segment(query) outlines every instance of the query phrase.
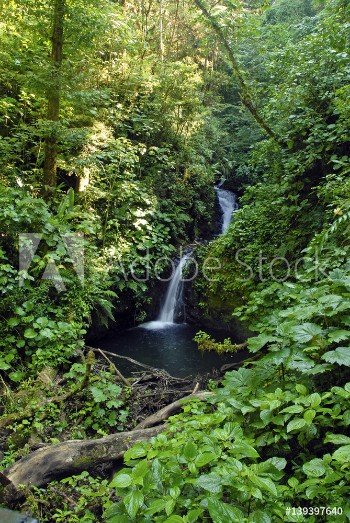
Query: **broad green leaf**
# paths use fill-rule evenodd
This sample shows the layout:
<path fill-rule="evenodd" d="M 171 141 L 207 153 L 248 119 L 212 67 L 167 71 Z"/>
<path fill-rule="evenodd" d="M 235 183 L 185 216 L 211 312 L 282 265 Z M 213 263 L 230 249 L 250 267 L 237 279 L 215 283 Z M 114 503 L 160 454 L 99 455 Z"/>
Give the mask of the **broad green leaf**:
<path fill-rule="evenodd" d="M 297 487 L 299 485 L 299 481 L 295 478 L 293 477 L 289 479 L 288 480 L 288 484 L 293 488 Z"/>
<path fill-rule="evenodd" d="M 184 447 L 183 452 L 183 456 L 187 459 L 185 460 L 191 461 L 195 459 L 198 455 L 199 450 L 194 444 L 192 441 L 188 441 Z"/>
<path fill-rule="evenodd" d="M 260 334 L 260 335 L 249 338 L 248 343 L 248 347 L 249 351 L 253 353 L 257 352 L 264 347 L 267 343 L 275 341 L 279 339 L 273 336 L 264 334 Z"/>
<path fill-rule="evenodd" d="M 290 421 L 287 426 L 287 432 L 291 432 L 295 430 L 298 430 L 302 428 L 306 425 L 306 423 L 305 419 L 298 418 Z"/>
<path fill-rule="evenodd" d="M 253 474 L 250 478 L 251 481 L 261 489 L 266 491 L 274 495 L 275 496 L 277 496 L 277 490 L 275 484 L 270 478 L 254 475 Z"/>
<path fill-rule="evenodd" d="M 21 371 L 13 371 L 15 372 L 10 372 L 9 377 L 11 380 L 17 383 L 18 383 L 23 379 L 24 373 Z"/>
<path fill-rule="evenodd" d="M 114 503 L 108 507 L 104 513 L 104 517 L 107 518 L 108 522 L 109 523 L 110 519 L 115 516 L 120 516 L 122 515 L 128 519 L 130 519 L 124 513 L 124 507 L 121 507 L 118 503 Z"/>
<path fill-rule="evenodd" d="M 332 331 L 328 334 L 328 338 L 330 342 L 334 342 L 338 343 L 341 341 L 342 341 L 346 340 L 350 338 L 350 331 L 346 330 L 333 330 L 335 331 Z"/>
<path fill-rule="evenodd" d="M 28 339 L 32 339 L 36 337 L 37 337 L 37 333 L 31 328 L 26 328 L 24 332 L 24 337 Z"/>
<path fill-rule="evenodd" d="M 181 492 L 180 488 L 178 487 L 173 487 L 175 488 L 171 488 L 169 491 L 170 496 L 174 499 L 176 499 L 180 496 Z"/>
<path fill-rule="evenodd" d="M 173 515 L 166 519 L 164 523 L 184 523 L 184 519 L 180 516 L 176 515 Z"/>
<path fill-rule="evenodd" d="M 152 515 L 154 514 L 162 511 L 165 510 L 166 500 L 164 499 L 157 499 L 153 501 L 147 509 L 147 514 L 151 514 Z"/>
<path fill-rule="evenodd" d="M 135 517 L 139 510 L 142 506 L 144 501 L 144 497 L 142 493 L 138 490 L 134 490 L 126 495 L 123 499 L 124 504 L 126 509 L 128 513 L 131 518 L 135 518 Z"/>
<path fill-rule="evenodd" d="M 308 462 L 303 465 L 303 470 L 305 474 L 309 477 L 320 477 L 324 475 L 326 471 L 326 467 L 321 459 L 316 458 Z"/>
<path fill-rule="evenodd" d="M 333 294 L 329 294 L 325 296 L 324 296 L 319 299 L 319 302 L 323 304 L 328 308 L 336 309 L 338 308 L 340 304 L 344 305 L 344 300 L 342 296 L 337 295 Z"/>
<path fill-rule="evenodd" d="M 231 452 L 233 452 L 235 456 L 240 455 L 243 457 L 258 458 L 259 456 L 258 452 L 250 445 L 247 445 L 249 444 L 243 442 L 239 442 L 232 445 L 231 450 Z"/>
<path fill-rule="evenodd" d="M 170 516 L 174 510 L 176 504 L 176 500 L 174 499 L 171 499 L 167 500 L 165 505 L 165 509 L 167 516 Z"/>
<path fill-rule="evenodd" d="M 290 406 L 285 408 L 281 411 L 279 412 L 284 413 L 290 413 L 295 414 L 303 412 L 304 408 L 303 406 L 299 405 L 292 405 Z"/>
<path fill-rule="evenodd" d="M 271 519 L 268 513 L 260 510 L 256 510 L 250 514 L 249 519 L 248 521 L 254 523 L 271 523 Z"/>
<path fill-rule="evenodd" d="M 306 343 L 312 340 L 316 336 L 322 334 L 323 330 L 319 325 L 312 323 L 304 323 L 304 324 L 293 327 L 293 336 L 294 340 L 300 343 Z"/>
<path fill-rule="evenodd" d="M 336 363 L 340 365 L 350 366 L 350 347 L 339 347 L 333 351 L 330 351 L 324 354 L 322 357 L 324 360 L 330 363 Z"/>
<path fill-rule="evenodd" d="M 130 520 L 128 516 L 124 515 L 116 515 L 108 519 L 108 523 L 130 523 Z"/>
<path fill-rule="evenodd" d="M 321 401 L 321 397 L 318 393 L 314 393 L 310 395 L 309 401 L 310 407 L 314 409 L 320 405 L 322 400 Z"/>
<path fill-rule="evenodd" d="M 36 321 L 37 324 L 42 327 L 46 327 L 49 323 L 49 319 L 46 317 L 39 317 Z"/>
<path fill-rule="evenodd" d="M 128 474 L 122 473 L 120 474 L 115 476 L 112 480 L 110 484 L 111 488 L 126 488 L 132 484 L 132 480 L 130 475 Z"/>
<path fill-rule="evenodd" d="M 350 425 L 350 410 L 346 410 L 343 415 L 343 421 L 346 426 Z"/>
<path fill-rule="evenodd" d="M 146 460 L 142 460 L 135 466 L 132 472 L 132 477 L 133 483 L 141 484 L 142 486 L 144 476 L 146 475 L 149 469 L 149 464 Z"/>
<path fill-rule="evenodd" d="M 301 394 L 304 395 L 306 395 L 308 391 L 307 392 L 307 388 L 303 385 L 301 384 L 297 384 L 295 387 L 296 391 Z"/>
<path fill-rule="evenodd" d="M 314 419 L 316 414 L 315 410 L 311 409 L 310 409 L 306 411 L 305 411 L 303 415 L 305 422 L 306 420 L 307 425 L 311 425 Z"/>
<path fill-rule="evenodd" d="M 222 502 L 216 499 L 208 499 L 208 507 L 209 513 L 212 519 L 213 523 L 224 523 L 233 522 L 237 523 L 244 522 L 244 515 L 242 511 L 237 508 Z"/>
<path fill-rule="evenodd" d="M 140 443 L 136 444 L 131 448 L 126 451 L 124 455 L 124 459 L 127 461 L 134 459 L 138 459 L 138 458 L 146 456 L 147 452 L 144 446 Z"/>
<path fill-rule="evenodd" d="M 263 499 L 263 495 L 260 489 L 254 486 L 252 486 L 250 490 L 252 496 L 256 498 L 261 500 Z"/>
<path fill-rule="evenodd" d="M 100 403 L 106 400 L 107 398 L 104 391 L 100 388 L 95 386 L 91 386 L 90 388 L 90 392 L 92 393 L 93 398 L 96 403 Z"/>
<path fill-rule="evenodd" d="M 11 368 L 11 366 L 2 359 L 0 359 L 0 370 L 4 370 L 5 371 Z"/>
<path fill-rule="evenodd" d="M 13 317 L 9 319 L 8 322 L 7 322 L 10 327 L 14 327 L 18 325 L 19 325 L 20 321 L 19 318 Z"/>
<path fill-rule="evenodd" d="M 319 485 L 310 485 L 306 490 L 306 494 L 308 498 L 312 499 L 320 495 L 320 489 Z"/>
<path fill-rule="evenodd" d="M 283 470 L 286 466 L 287 464 L 287 460 L 284 458 L 276 457 L 272 457 L 274 458 L 270 458 L 268 461 L 272 463 L 274 467 L 276 467 L 279 471 Z"/>
<path fill-rule="evenodd" d="M 341 447 L 334 452 L 332 456 L 336 461 L 343 463 L 350 461 L 350 445 L 346 445 Z"/>
<path fill-rule="evenodd" d="M 350 437 L 345 435 L 339 434 L 328 434 L 325 439 L 324 442 L 326 443 L 330 443 L 328 442 L 338 445 L 345 445 L 350 444 Z"/>
<path fill-rule="evenodd" d="M 199 477 L 196 481 L 196 485 L 201 488 L 208 491 L 213 493 L 217 493 L 221 492 L 222 488 L 221 484 L 221 480 L 220 476 L 214 475 L 215 474 L 211 475 L 203 475 Z"/>
<path fill-rule="evenodd" d="M 195 465 L 199 468 L 204 466 L 210 463 L 216 459 L 216 454 L 212 452 L 206 452 L 204 453 L 199 455 L 195 460 Z"/>
<path fill-rule="evenodd" d="M 201 509 L 194 509 L 189 511 L 187 515 L 188 522 L 191 523 L 195 523 L 198 521 L 200 521 L 200 517 L 203 513 L 203 509 L 199 508 Z"/>

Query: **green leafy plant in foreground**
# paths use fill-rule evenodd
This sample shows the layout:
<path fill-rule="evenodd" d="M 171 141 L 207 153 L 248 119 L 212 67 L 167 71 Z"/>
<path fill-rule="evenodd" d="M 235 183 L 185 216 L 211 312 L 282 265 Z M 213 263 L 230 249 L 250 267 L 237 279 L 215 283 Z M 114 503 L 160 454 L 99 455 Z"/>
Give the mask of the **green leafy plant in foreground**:
<path fill-rule="evenodd" d="M 325 519 L 286 516 L 286 507 L 295 505 L 297 499 L 300 506 L 336 506 L 345 509 L 337 521 L 349 521 L 350 439 L 345 435 L 350 422 L 348 404 L 350 397 L 350 382 L 343 387 L 334 387 L 328 392 L 321 394 L 311 391 L 302 383 L 289 384 L 283 389 L 277 386 L 276 380 L 255 369 L 242 369 L 227 374 L 222 387 L 207 403 L 196 402 L 184 407 L 184 413 L 173 418 L 167 432 L 158 436 L 150 443 L 138 444 L 125 454 L 126 467 L 118 473 L 111 483 L 121 501 L 110 506 L 106 512 L 108 523 L 149 522 L 188 523 L 205 520 L 209 517 L 216 523 L 231 521 L 245 522 L 304 521 L 319 522 Z"/>

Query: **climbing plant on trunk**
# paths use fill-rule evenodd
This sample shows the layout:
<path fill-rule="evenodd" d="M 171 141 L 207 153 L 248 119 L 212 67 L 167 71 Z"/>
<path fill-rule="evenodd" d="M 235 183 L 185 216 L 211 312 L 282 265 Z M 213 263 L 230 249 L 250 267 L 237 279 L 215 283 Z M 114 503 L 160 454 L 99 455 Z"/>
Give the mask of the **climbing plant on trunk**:
<path fill-rule="evenodd" d="M 48 104 L 47 115 L 48 122 L 52 124 L 49 126 L 45 142 L 44 177 L 44 186 L 53 188 L 56 184 L 57 162 L 57 123 L 59 120 L 61 77 L 61 69 L 63 54 L 63 40 L 64 24 L 65 0 L 55 0 L 54 7 L 51 42 L 52 40 L 51 51 L 51 76 L 48 88 L 47 100 Z"/>
<path fill-rule="evenodd" d="M 202 0 L 194 0 L 195 3 L 207 19 L 215 32 L 221 44 L 225 50 L 230 61 L 232 69 L 239 86 L 241 100 L 244 105 L 249 111 L 261 129 L 277 142 L 279 141 L 274 132 L 266 121 L 261 115 L 252 97 L 249 87 L 244 78 L 237 59 L 221 27 L 206 6 Z"/>

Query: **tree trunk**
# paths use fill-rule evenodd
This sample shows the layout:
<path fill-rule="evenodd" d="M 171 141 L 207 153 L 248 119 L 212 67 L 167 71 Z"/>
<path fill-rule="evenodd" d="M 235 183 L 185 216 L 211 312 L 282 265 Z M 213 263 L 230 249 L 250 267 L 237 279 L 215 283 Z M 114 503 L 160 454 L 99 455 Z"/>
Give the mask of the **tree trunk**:
<path fill-rule="evenodd" d="M 274 132 L 258 112 L 253 100 L 248 86 L 245 81 L 236 58 L 220 26 L 210 13 L 206 7 L 202 0 L 194 0 L 196 5 L 199 7 L 211 25 L 217 35 L 220 42 L 225 49 L 231 63 L 233 72 L 238 82 L 242 103 L 244 104 L 260 127 L 262 129 L 272 138 L 279 143 L 277 138 Z"/>
<path fill-rule="evenodd" d="M 160 53 L 161 59 L 163 62 L 164 58 L 164 45 L 163 26 L 163 0 L 159 0 L 159 22 L 160 42 Z"/>
<path fill-rule="evenodd" d="M 18 490 L 19 485 L 42 487 L 54 480 L 80 473 L 85 470 L 92 470 L 101 464 L 121 460 L 125 452 L 137 442 L 147 440 L 165 430 L 166 424 L 160 424 L 170 416 L 181 410 L 185 403 L 194 399 L 205 400 L 214 394 L 208 391 L 202 392 L 195 392 L 181 399 L 174 402 L 147 418 L 135 427 L 133 431 L 113 434 L 106 437 L 94 440 L 71 440 L 55 445 L 42 448 L 31 453 L 0 473 L 0 483 L 3 487 L 0 497 L 0 502 L 6 503 L 19 498 L 23 495 Z"/>
<path fill-rule="evenodd" d="M 48 102 L 47 118 L 48 122 L 52 124 L 45 141 L 44 178 L 44 185 L 51 188 L 56 186 L 57 158 L 57 130 L 54 125 L 59 119 L 61 78 L 60 78 L 62 59 L 65 0 L 55 0 L 53 20 L 51 56 L 51 77 L 49 85 L 47 98 Z"/>
<path fill-rule="evenodd" d="M 21 497 L 21 493 L 17 491 L 18 485 L 23 485 L 41 487 L 55 480 L 80 473 L 85 470 L 91 470 L 100 464 L 121 460 L 126 450 L 133 446 L 135 442 L 145 441 L 161 432 L 166 427 L 162 425 L 154 428 L 119 433 L 95 440 L 71 440 L 55 445 L 39 449 L 23 458 L 1 473 L 0 481 L 4 486 L 1 498 L 2 502 L 8 502 Z"/>

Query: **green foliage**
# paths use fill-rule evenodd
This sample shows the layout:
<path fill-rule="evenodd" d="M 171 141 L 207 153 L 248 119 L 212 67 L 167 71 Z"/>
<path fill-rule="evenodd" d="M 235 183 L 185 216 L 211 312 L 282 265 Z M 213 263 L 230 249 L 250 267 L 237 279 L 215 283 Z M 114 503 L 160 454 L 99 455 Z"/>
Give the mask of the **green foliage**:
<path fill-rule="evenodd" d="M 58 400 L 76 389 L 77 383 L 81 383 L 86 372 L 86 365 L 75 363 L 65 375 L 60 376 L 54 368 L 45 366 L 37 375 L 36 379 L 30 378 L 26 380 L 22 377 L 21 382 L 14 387 L 5 386 L 2 396 L 2 406 L 4 410 L 4 415 L 10 414 L 14 417 L 11 422 L 9 435 L 7 439 L 7 449 L 4 457 L 1 462 L 2 468 L 11 465 L 18 459 L 28 454 L 31 445 L 37 441 L 53 444 L 69 439 L 94 438 L 104 436 L 116 431 L 122 431 L 130 425 L 128 401 L 131 391 L 128 387 L 121 387 L 112 371 L 103 370 L 97 368 L 93 370 L 88 383 L 81 391 L 75 393 L 65 402 Z M 60 385 L 63 379 L 65 386 Z M 23 411 L 26 415 L 22 416 Z"/>
<path fill-rule="evenodd" d="M 125 460 L 128 467 L 121 470 L 110 483 L 122 500 L 108 508 L 106 515 L 107 521 L 113 521 L 118 517 L 127 521 L 165 521 L 172 515 L 186 522 L 210 516 L 215 521 L 223 521 L 229 515 L 243 522 L 254 521 L 286 521 L 285 506 L 305 505 L 311 501 L 314 506 L 340 506 L 347 508 L 349 439 L 344 433 L 350 420 L 347 399 L 349 395 L 349 383 L 322 393 L 313 392 L 300 382 L 286 382 L 278 376 L 276 365 L 260 362 L 253 368 L 227 373 L 223 385 L 207 403 L 196 402 L 184 407 L 184 413 L 173 418 L 167 432 L 157 437 L 149 444 L 139 444 L 126 453 Z M 346 521 L 347 510 L 338 521 Z M 340 434 L 334 434 L 336 425 Z"/>
<path fill-rule="evenodd" d="M 241 348 L 237 344 L 233 344 L 230 338 L 226 338 L 223 342 L 219 343 L 215 341 L 212 337 L 203 331 L 199 331 L 193 339 L 198 343 L 198 349 L 203 352 L 208 351 L 215 351 L 219 353 L 233 352 L 237 352 Z"/>
<path fill-rule="evenodd" d="M 344 510 L 338 521 L 347 521 L 350 516 L 348 511 L 349 481 L 348 469 L 349 449 L 348 426 L 350 422 L 349 399 L 349 348 L 343 346 L 349 337 L 349 305 L 348 272 L 339 269 L 332 272 L 329 279 L 316 282 L 307 279 L 302 283 L 274 283 L 263 292 L 253 292 L 250 303 L 236 314 L 252 321 L 251 328 L 260 334 L 249 339 L 248 347 L 251 352 L 260 354 L 249 369 L 245 368 L 226 374 L 222 387 L 205 403 L 195 403 L 184 407 L 184 414 L 173 418 L 166 434 L 158 436 L 152 443 L 139 445 L 125 455 L 127 467 L 119 473 L 111 483 L 122 500 L 108 509 L 106 515 L 109 521 L 118 516 L 126 521 L 166 521 L 172 514 L 185 521 L 192 521 L 192 510 L 198 510 L 197 517 L 210 517 L 215 521 L 224 521 L 228 514 L 243 522 L 254 521 L 261 517 L 263 521 L 286 521 L 286 506 L 341 506 Z M 215 346 L 206 333 L 199 333 L 197 341 Z M 137 470 L 142 468 L 144 476 L 139 482 Z M 325 522 L 333 520 L 330 514 L 322 517 Z M 318 516 L 309 516 L 308 520 L 319 522 Z M 274 296 L 266 308 L 267 296 Z M 137 499 L 130 509 L 129 501 Z M 171 495 L 178 488 L 176 498 Z"/>
<path fill-rule="evenodd" d="M 95 252 L 88 239 L 84 242 L 82 235 L 86 229 L 87 217 L 74 208 L 70 194 L 66 197 L 71 203 L 62 202 L 55 215 L 42 200 L 32 197 L 26 190 L 3 188 L 0 197 L 3 212 L 0 220 L 3 231 L 1 257 L 2 300 L 1 305 L 1 358 L 3 370 L 7 372 L 12 380 L 19 382 L 22 377 L 20 365 L 25 363 L 27 371 L 34 373 L 47 365 L 56 366 L 68 363 L 70 358 L 82 345 L 82 336 L 86 333 L 85 325 L 93 308 L 102 303 L 108 312 L 110 300 L 108 288 L 109 280 L 101 277 L 93 266 L 87 264 Z M 19 265 L 22 256 L 27 257 L 30 247 L 25 238 L 19 234 L 39 234 L 40 242 L 27 268 L 22 270 Z M 85 256 L 85 265 L 87 269 L 83 282 L 77 273 L 77 263 L 63 238 L 70 238 L 81 257 Z M 55 264 L 59 271 L 58 288 L 54 279 L 43 280 L 42 277 L 50 264 Z"/>
<path fill-rule="evenodd" d="M 130 391 L 114 383 L 113 374 L 109 372 L 105 371 L 95 376 L 91 381 L 84 394 L 84 401 L 80 408 L 70 415 L 70 423 L 74 429 L 73 438 L 82 438 L 88 435 L 98 436 L 96 435 L 105 436 L 114 430 L 122 431 L 125 427 L 126 422 L 128 418 L 128 412 L 127 401 L 130 395 Z M 82 364 L 74 364 L 64 377 L 74 380 L 78 377 L 82 378 L 86 370 L 86 366 Z"/>
<path fill-rule="evenodd" d="M 86 471 L 78 475 L 64 479 L 59 482 L 55 482 L 51 483 L 48 489 L 42 489 L 34 488 L 33 493 L 27 495 L 27 502 L 33 513 L 40 514 L 40 518 L 43 523 L 98 523 L 100 520 L 100 505 L 108 502 L 110 493 L 107 480 L 89 475 Z M 41 506 L 48 506 L 53 507 L 48 511 L 43 511 Z"/>

